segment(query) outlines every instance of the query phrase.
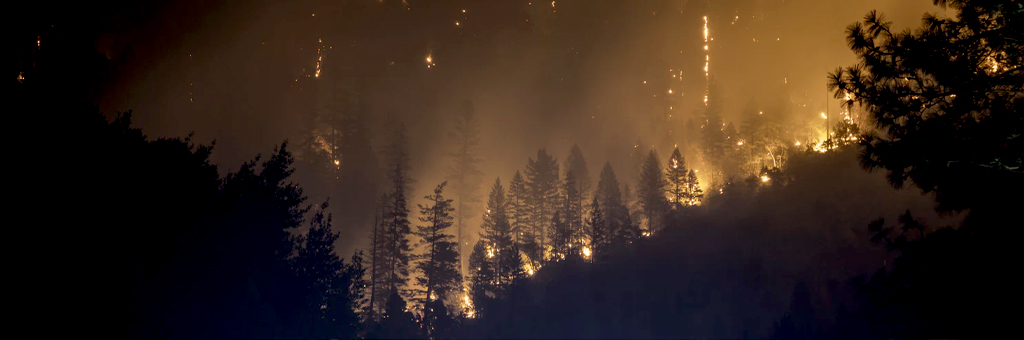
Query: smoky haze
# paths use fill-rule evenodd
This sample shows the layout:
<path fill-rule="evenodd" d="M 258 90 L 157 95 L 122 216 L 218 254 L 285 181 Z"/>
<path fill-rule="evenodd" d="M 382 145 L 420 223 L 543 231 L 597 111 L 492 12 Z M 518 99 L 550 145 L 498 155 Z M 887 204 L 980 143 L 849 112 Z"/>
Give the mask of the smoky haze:
<path fill-rule="evenodd" d="M 897 1 L 594 1 L 472 1 L 364 1 L 178 2 L 100 9 L 110 17 L 83 25 L 95 32 L 95 46 L 116 69 L 99 107 L 106 114 L 133 109 L 135 123 L 152 137 L 194 134 L 197 142 L 217 141 L 213 159 L 224 173 L 285 139 L 296 140 L 302 132 L 301 116 L 350 99 L 363 86 L 374 151 L 386 143 L 389 123 L 402 122 L 409 128 L 413 185 L 409 201 L 416 203 L 446 176 L 452 144 L 446 139 L 459 106 L 470 100 L 480 121 L 483 195 L 496 176 L 506 182 L 544 147 L 562 163 L 574 143 L 583 149 L 594 183 L 604 161 L 611 161 L 623 183 L 634 184 L 637 172 L 629 158 L 634 149 L 655 148 L 664 160 L 677 144 L 695 169 L 702 169 L 689 125 L 701 118 L 705 85 L 702 25 L 707 16 L 709 77 L 717 88 L 725 123 L 741 124 L 743 109 L 750 107 L 787 122 L 787 132 L 797 143 L 818 137 L 825 123 L 819 112 L 838 113 L 839 100 L 826 101 L 825 72 L 857 61 L 846 46 L 844 28 L 874 8 L 886 14 L 899 29 L 917 26 L 923 13 L 939 11 L 929 0 Z M 335 213 L 342 216 L 340 254 L 368 246 L 369 214 L 334 206 Z M 867 218 L 894 213 L 878 206 L 859 204 L 874 198 L 859 196 L 843 209 L 854 209 Z M 885 191 L 883 177 L 851 174 L 860 170 L 847 163 L 845 173 Z M 299 178 L 314 202 L 324 199 L 321 184 Z M 829 213 L 812 209 L 799 214 L 811 217 Z M 835 222 L 861 228 L 864 220 Z M 468 223 L 479 226 L 479 217 Z"/>

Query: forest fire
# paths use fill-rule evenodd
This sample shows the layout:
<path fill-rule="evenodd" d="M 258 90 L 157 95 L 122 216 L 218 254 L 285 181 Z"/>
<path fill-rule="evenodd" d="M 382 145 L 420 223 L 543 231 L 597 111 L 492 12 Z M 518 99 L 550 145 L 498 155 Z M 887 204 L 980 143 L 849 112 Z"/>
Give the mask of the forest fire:
<path fill-rule="evenodd" d="M 830 2 L 810 0 L 674 1 L 568 0 L 532 5 L 532 1 L 320 0 L 253 3 L 182 1 L 16 11 L 13 111 L 18 117 L 46 117 L 44 128 L 14 147 L 61 151 L 79 167 L 44 164 L 38 181 L 69 197 L 56 200 L 39 227 L 73 241 L 52 246 L 46 237 L 14 237 L 76 256 L 38 268 L 44 282 L 66 282 L 84 269 L 96 278 L 52 289 L 66 308 L 55 321 L 86 336 L 113 333 L 142 338 L 342 338 L 347 339 L 586 338 L 964 338 L 1014 323 L 987 304 L 1013 294 L 1012 282 L 1001 279 L 1014 248 L 1005 232 L 1019 203 L 1010 199 L 1024 184 L 1021 103 L 1024 97 L 1024 7 L 1012 0 Z M 104 304 L 121 313 L 111 317 L 87 308 Z M 38 143 L 72 142 L 74 146 L 38 147 Z"/>

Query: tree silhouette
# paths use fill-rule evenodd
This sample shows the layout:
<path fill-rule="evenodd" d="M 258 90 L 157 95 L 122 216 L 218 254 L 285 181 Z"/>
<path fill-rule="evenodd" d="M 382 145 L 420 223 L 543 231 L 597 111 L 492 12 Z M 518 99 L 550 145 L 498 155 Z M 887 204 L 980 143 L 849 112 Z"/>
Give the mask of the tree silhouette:
<path fill-rule="evenodd" d="M 684 205 L 689 205 L 690 199 L 687 194 L 687 183 L 688 172 L 686 168 L 685 161 L 678 148 L 675 148 L 670 158 L 666 169 L 667 187 L 666 187 L 668 196 L 674 210 L 680 210 Z"/>
<path fill-rule="evenodd" d="M 362 275 L 361 263 L 356 262 L 346 265 L 342 259 L 336 254 L 334 245 L 340 235 L 331 230 L 331 214 L 324 215 L 329 203 L 325 201 L 314 214 L 308 231 L 297 239 L 298 248 L 297 255 L 293 261 L 296 274 L 301 286 L 302 310 L 299 325 L 304 337 L 351 337 L 355 335 L 359 322 L 355 309 L 358 297 L 358 281 Z"/>
<path fill-rule="evenodd" d="M 514 242 L 521 246 L 525 244 L 527 234 L 532 235 L 531 225 L 529 220 L 530 212 L 530 208 L 528 204 L 530 193 L 526 183 L 518 169 L 509 184 L 507 201 L 508 205 L 508 216 L 510 221 Z"/>
<path fill-rule="evenodd" d="M 424 295 L 421 301 L 426 306 L 432 301 L 447 301 L 453 292 L 459 292 L 462 285 L 462 278 L 458 271 L 459 256 L 453 235 L 449 234 L 447 229 L 453 225 L 453 218 L 450 214 L 455 210 L 452 204 L 453 200 L 445 198 L 442 194 L 447 181 L 434 188 L 433 194 L 424 197 L 430 205 L 419 205 L 421 215 L 418 220 L 427 224 L 418 226 L 415 234 L 421 238 L 421 245 L 425 252 L 417 257 L 416 269 L 422 274 L 416 280 L 419 285 L 425 289 Z"/>
<path fill-rule="evenodd" d="M 380 259 L 386 263 L 387 268 L 378 288 L 386 296 L 390 296 L 392 291 L 397 291 L 405 295 L 412 295 L 403 290 L 407 284 L 409 272 L 409 264 L 411 248 L 409 242 L 408 235 L 412 233 L 408 217 L 409 211 L 406 196 L 410 182 L 408 173 L 410 168 L 408 154 L 408 143 L 404 124 L 397 126 L 391 142 L 386 150 L 386 154 L 388 161 L 387 170 L 387 176 L 392 182 L 392 188 L 388 195 L 389 200 L 382 221 L 382 232 L 379 236 L 383 238 L 384 247 L 380 249 L 381 253 Z"/>
<path fill-rule="evenodd" d="M 955 18 L 941 18 L 927 14 L 920 30 L 895 32 L 883 15 L 873 11 L 847 28 L 847 41 L 861 61 L 856 65 L 838 69 L 830 74 L 829 88 L 837 98 L 847 98 L 843 105 L 847 107 L 857 104 L 871 117 L 875 129 L 863 138 L 862 165 L 867 169 L 885 169 L 891 184 L 899 189 L 908 179 L 925 193 L 935 192 L 939 208 L 946 211 L 960 211 L 966 209 L 998 210 L 1008 206 L 999 189 L 1023 185 L 1024 144 L 1018 132 L 1024 118 L 1018 114 L 1018 104 L 1024 88 L 1024 47 L 1021 30 L 1022 10 L 1012 1 L 955 1 L 935 0 L 936 4 L 956 10 Z"/>
<path fill-rule="evenodd" d="M 664 195 L 666 185 L 662 170 L 660 161 L 655 151 L 651 149 L 643 166 L 639 183 L 638 184 L 638 201 L 647 223 L 647 228 L 646 232 L 652 233 L 662 227 L 662 220 L 668 206 Z"/>
<path fill-rule="evenodd" d="M 539 149 L 537 155 L 537 160 L 529 159 L 525 174 L 528 187 L 531 193 L 531 200 L 530 205 L 532 213 L 530 219 L 532 224 L 533 234 L 529 236 L 524 249 L 532 262 L 538 263 L 543 261 L 543 252 L 547 245 L 548 236 L 545 232 L 548 228 L 552 215 L 559 205 L 558 190 L 559 169 L 557 161 L 547 153 L 545 149 Z"/>

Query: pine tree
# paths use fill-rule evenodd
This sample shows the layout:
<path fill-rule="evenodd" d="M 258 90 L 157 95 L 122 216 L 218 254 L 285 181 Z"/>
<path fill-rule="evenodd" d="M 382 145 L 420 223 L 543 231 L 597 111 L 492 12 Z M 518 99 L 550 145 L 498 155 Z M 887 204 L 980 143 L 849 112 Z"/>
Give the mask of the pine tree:
<path fill-rule="evenodd" d="M 378 317 L 385 307 L 386 301 L 385 277 L 390 270 L 389 258 L 386 254 L 385 250 L 389 245 L 387 234 L 384 221 L 385 222 L 391 201 L 387 193 L 381 195 L 378 206 L 375 213 L 374 222 L 371 232 L 370 276 L 369 285 L 370 294 L 366 308 L 367 322 L 376 321 Z"/>
<path fill-rule="evenodd" d="M 532 238 L 533 231 L 528 227 L 530 226 L 529 217 L 530 212 L 528 204 L 529 198 L 529 190 L 525 181 L 520 172 L 516 171 L 515 175 L 509 184 L 508 196 L 507 200 L 508 204 L 508 214 L 513 236 L 514 242 L 518 245 L 522 246 L 526 238 Z"/>
<path fill-rule="evenodd" d="M 487 248 L 489 261 L 493 262 L 494 276 L 495 280 L 493 283 L 499 290 L 504 286 L 508 284 L 505 280 L 511 269 L 503 266 L 500 260 L 504 253 L 511 252 L 514 244 L 511 233 L 511 227 L 508 220 L 507 211 L 507 203 L 504 189 L 500 182 L 500 179 L 496 179 L 491 191 L 488 201 L 481 228 L 483 231 L 480 236 Z"/>
<path fill-rule="evenodd" d="M 562 214 L 562 218 L 566 225 L 568 235 L 566 247 L 571 254 L 577 254 L 581 251 L 584 241 L 583 222 L 583 208 L 581 205 L 581 195 L 578 189 L 574 171 L 567 171 L 565 180 L 562 184 L 560 208 Z"/>
<path fill-rule="evenodd" d="M 483 173 L 479 169 L 480 159 L 477 154 L 480 140 L 478 124 L 472 102 L 466 100 L 461 107 L 452 132 L 448 134 L 455 146 L 454 152 L 450 155 L 452 162 L 449 175 L 455 195 L 456 206 L 455 218 L 458 249 L 461 254 L 466 243 L 466 221 L 473 212 L 480 200 L 479 193 Z M 459 266 L 460 273 L 464 272 L 466 264 L 463 259 Z"/>
<path fill-rule="evenodd" d="M 373 330 L 367 337 L 370 339 L 417 339 L 422 337 L 415 315 L 407 310 L 407 303 L 397 290 L 392 290 L 388 296 L 386 305 L 380 321 Z"/>
<path fill-rule="evenodd" d="M 855 104 L 869 115 L 876 131 L 870 132 L 861 143 L 864 148 L 860 162 L 867 169 L 885 169 L 891 184 L 899 189 L 908 180 L 926 193 L 935 192 L 939 209 L 944 211 L 983 210 L 994 212 L 1012 212 L 1020 200 L 1006 200 L 1007 194 L 1024 185 L 1024 150 L 1020 130 L 1024 120 L 1019 106 L 1024 78 L 1024 44 L 1020 28 L 1024 23 L 1024 10 L 1018 1 L 938 0 L 934 2 L 955 11 L 955 17 L 943 18 L 927 13 L 919 30 L 892 31 L 892 23 L 873 10 L 863 20 L 847 27 L 849 45 L 860 60 L 858 64 L 831 72 L 829 86 L 836 98 L 845 98 L 844 107 L 851 108 Z"/>
<path fill-rule="evenodd" d="M 525 173 L 531 196 L 530 208 L 531 212 L 530 220 L 532 225 L 534 240 L 528 240 L 525 249 L 532 262 L 537 263 L 543 261 L 543 253 L 547 246 L 547 240 L 549 236 L 545 234 L 552 215 L 558 208 L 559 204 L 558 191 L 559 169 L 557 161 L 547 153 L 545 149 L 539 149 L 537 155 L 537 160 L 529 159 Z"/>
<path fill-rule="evenodd" d="M 304 331 L 309 332 L 304 336 L 315 337 L 332 336 L 326 331 L 330 324 L 327 322 L 328 310 L 349 307 L 344 301 L 337 301 L 336 296 L 347 296 L 347 287 L 339 287 L 338 283 L 344 264 L 335 252 L 334 245 L 340 235 L 331 230 L 331 216 L 323 214 L 329 205 L 325 201 L 314 214 L 309 228 L 305 234 L 299 236 L 297 240 L 298 247 L 297 255 L 293 261 L 294 269 L 301 286 L 302 311 L 299 317 Z M 346 293 L 336 292 L 336 288 L 343 288 Z M 337 302 L 342 306 L 333 306 Z"/>
<path fill-rule="evenodd" d="M 388 196 L 390 200 L 383 221 L 383 237 L 386 243 L 382 250 L 382 254 L 389 267 L 381 286 L 389 297 L 393 291 L 408 295 L 403 289 L 407 286 L 411 248 L 408 237 L 412 233 L 408 216 L 409 212 L 406 196 L 410 184 L 408 173 L 410 168 L 408 156 L 408 142 L 406 138 L 405 125 L 401 124 L 396 131 L 393 139 L 387 150 L 388 168 L 387 177 L 392 181 L 392 189 Z"/>
<path fill-rule="evenodd" d="M 466 311 L 478 316 L 484 315 L 490 300 L 496 296 L 495 291 L 494 283 L 496 279 L 493 266 L 490 255 L 488 252 L 485 240 L 481 239 L 474 245 L 473 252 L 469 255 L 470 292 L 470 297 L 472 304 L 473 311 Z"/>
<path fill-rule="evenodd" d="M 703 191 L 700 187 L 699 182 L 694 170 L 690 170 L 687 175 L 685 182 L 684 180 L 685 190 L 685 196 L 688 200 L 686 204 L 690 206 L 699 205 L 702 200 L 704 196 Z"/>
<path fill-rule="evenodd" d="M 561 210 L 555 212 L 550 221 L 548 233 L 551 235 L 551 244 L 550 261 L 564 260 L 568 256 L 570 255 L 570 247 L 571 232 L 569 225 L 563 217 Z"/>
<path fill-rule="evenodd" d="M 417 278 L 417 283 L 425 289 L 422 302 L 425 306 L 431 301 L 446 301 L 452 292 L 458 292 L 461 287 L 462 278 L 458 271 L 459 256 L 453 236 L 446 230 L 453 225 L 452 213 L 456 209 L 452 206 L 453 200 L 445 198 L 442 194 L 447 182 L 443 182 L 434 189 L 433 194 L 423 197 L 430 203 L 426 205 L 419 205 L 421 215 L 418 219 L 426 225 L 417 226 L 416 235 L 422 239 L 421 245 L 424 249 L 424 253 L 418 256 L 416 268 L 422 275 Z"/>
<path fill-rule="evenodd" d="M 640 209 L 637 208 L 638 204 L 634 198 L 628 184 L 623 184 L 623 197 L 624 209 L 623 222 L 628 222 L 619 225 L 621 237 L 628 242 L 638 238 L 643 234 L 638 223 L 634 222 L 639 219 L 639 216 L 635 216 L 635 214 L 639 214 Z"/>
<path fill-rule="evenodd" d="M 506 294 L 507 294 L 509 287 L 518 283 L 527 276 L 525 269 L 525 265 L 522 258 L 522 252 L 517 244 L 513 243 L 510 249 L 502 253 L 498 265 L 505 269 L 505 278 L 502 280 L 507 283 L 506 287 L 504 289 Z"/>
<path fill-rule="evenodd" d="M 575 181 L 575 187 L 579 193 L 577 205 L 586 209 L 585 203 L 590 194 L 591 188 L 591 180 L 586 161 L 581 150 L 577 144 L 574 144 L 570 151 L 569 155 L 565 161 L 565 166 L 566 176 L 570 171 L 574 173 Z M 580 213 L 580 218 L 579 225 L 583 225 L 583 215 Z"/>
<path fill-rule="evenodd" d="M 607 254 L 610 243 L 608 225 L 605 221 L 605 211 L 601 209 L 598 198 L 596 196 L 592 199 L 590 211 L 590 217 L 588 220 L 587 228 L 589 240 L 589 245 L 590 255 L 585 250 L 583 255 L 588 256 L 596 261 L 604 258 Z"/>
<path fill-rule="evenodd" d="M 667 184 L 667 194 L 674 210 L 680 210 L 684 205 L 688 205 L 690 199 L 687 195 L 686 184 L 688 173 L 683 156 L 680 153 L 678 148 L 675 148 L 669 160 L 666 170 Z"/>
<path fill-rule="evenodd" d="M 606 237 L 606 241 L 610 244 L 615 243 L 619 243 L 616 235 L 621 235 L 621 231 L 623 219 L 627 217 L 629 213 L 623 201 L 616 175 L 610 163 L 606 163 L 604 166 L 600 175 L 600 179 L 594 197 L 602 208 L 603 216 L 603 227 Z"/>
<path fill-rule="evenodd" d="M 645 162 L 641 173 L 638 191 L 638 201 L 641 209 L 647 222 L 647 227 L 646 232 L 651 233 L 661 228 L 667 205 L 664 194 L 666 185 L 662 172 L 659 158 L 654 150 L 651 150 Z"/>

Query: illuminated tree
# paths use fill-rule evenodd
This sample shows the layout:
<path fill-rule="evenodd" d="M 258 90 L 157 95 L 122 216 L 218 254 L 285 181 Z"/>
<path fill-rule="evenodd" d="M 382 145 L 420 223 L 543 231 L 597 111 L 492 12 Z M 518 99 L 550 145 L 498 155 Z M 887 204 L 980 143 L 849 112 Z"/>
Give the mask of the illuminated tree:
<path fill-rule="evenodd" d="M 651 150 L 642 168 L 638 190 L 638 201 L 641 209 L 647 222 L 647 232 L 652 232 L 658 230 L 663 227 L 662 222 L 665 213 L 668 206 L 664 195 L 666 185 L 662 170 L 660 161 L 655 151 Z"/>
<path fill-rule="evenodd" d="M 479 189 L 482 182 L 482 173 L 479 169 L 480 159 L 478 155 L 478 150 L 480 139 L 479 125 L 476 119 L 473 104 L 467 100 L 461 107 L 452 131 L 449 136 L 455 145 L 455 149 L 451 154 L 452 163 L 449 176 L 455 195 L 456 206 L 455 211 L 456 232 L 458 248 L 461 254 L 466 241 L 464 238 L 465 220 L 472 215 L 476 205 L 480 202 Z M 461 273 L 465 264 L 461 263 L 459 269 Z"/>
<path fill-rule="evenodd" d="M 492 262 L 488 252 L 485 240 L 481 239 L 474 246 L 473 250 L 469 257 L 470 291 L 469 295 L 476 315 L 481 315 L 485 314 L 489 301 L 497 296 L 494 283 L 496 279 Z"/>
<path fill-rule="evenodd" d="M 422 239 L 421 244 L 424 248 L 424 253 L 418 256 L 416 268 L 422 275 L 416 279 L 420 286 L 425 288 L 423 303 L 427 305 L 432 301 L 444 301 L 448 299 L 451 293 L 460 291 L 462 284 L 462 278 L 458 270 L 459 255 L 453 235 L 449 234 L 447 229 L 453 225 L 453 218 L 450 214 L 455 210 L 452 204 L 453 200 L 444 198 L 442 194 L 447 182 L 443 182 L 434 189 L 433 194 L 424 197 L 430 205 L 419 205 L 421 215 L 418 220 L 426 224 L 417 227 L 416 235 Z"/>
<path fill-rule="evenodd" d="M 1024 33 L 1019 29 L 1024 23 L 1024 10 L 1017 1 L 971 1 L 935 0 L 936 4 L 956 10 L 955 18 L 942 18 L 926 13 L 920 30 L 895 32 L 883 16 L 872 10 L 862 21 L 847 27 L 847 41 L 861 61 L 856 65 L 838 69 L 830 74 L 829 87 L 837 98 L 845 98 L 845 108 L 856 104 L 871 117 L 874 129 L 863 138 L 862 165 L 868 169 L 885 169 L 891 184 L 901 188 L 908 179 L 925 193 L 935 192 L 940 211 L 999 210 L 1010 207 L 1005 189 L 1022 187 L 1024 180 L 1024 145 L 1020 129 L 1024 122 L 1019 106 L 1024 90 Z"/>
<path fill-rule="evenodd" d="M 512 252 L 514 244 L 512 237 L 511 226 L 508 219 L 506 196 L 499 177 L 495 182 L 490 193 L 483 219 L 481 238 L 488 250 L 488 261 L 493 263 L 492 267 L 494 272 L 494 285 L 499 290 L 508 284 L 507 280 L 508 274 L 514 269 L 506 267 L 508 261 L 501 261 L 503 255 Z"/>
<path fill-rule="evenodd" d="M 688 200 L 687 204 L 692 206 L 693 205 L 698 205 L 702 201 L 704 196 L 697 177 L 694 170 L 689 170 L 689 171 L 684 182 L 685 190 L 685 196 Z"/>
<path fill-rule="evenodd" d="M 566 225 L 567 238 L 565 247 L 572 253 L 578 254 L 584 241 L 583 224 L 583 208 L 581 205 L 581 194 L 578 187 L 574 171 L 568 171 L 564 182 L 562 183 L 560 203 L 561 215 Z"/>
<path fill-rule="evenodd" d="M 678 148 L 675 148 L 669 160 L 668 165 L 665 171 L 667 180 L 667 193 L 674 210 L 678 210 L 689 203 L 690 199 L 687 196 L 687 187 L 686 182 L 688 173 L 686 168 L 685 161 Z"/>

